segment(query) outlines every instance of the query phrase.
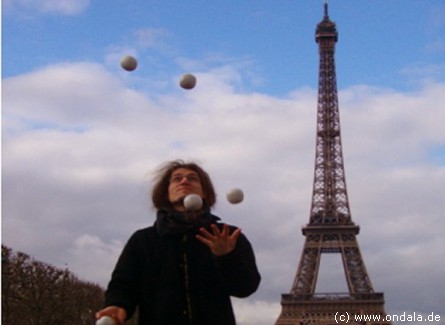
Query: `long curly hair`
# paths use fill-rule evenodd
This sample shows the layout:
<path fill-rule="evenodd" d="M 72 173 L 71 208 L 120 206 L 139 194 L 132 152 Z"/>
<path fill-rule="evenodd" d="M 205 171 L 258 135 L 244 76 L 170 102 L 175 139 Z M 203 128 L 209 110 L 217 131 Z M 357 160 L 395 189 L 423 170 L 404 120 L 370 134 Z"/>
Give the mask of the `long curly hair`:
<path fill-rule="evenodd" d="M 179 160 L 168 161 L 159 167 L 156 174 L 155 181 L 152 192 L 152 201 L 156 209 L 167 208 L 172 208 L 173 206 L 168 197 L 168 190 L 170 183 L 170 179 L 172 174 L 176 169 L 183 168 L 196 172 L 199 176 L 205 197 L 204 202 L 205 206 L 212 207 L 216 202 L 216 195 L 213 184 L 207 172 L 202 169 L 196 162 L 187 162 L 177 159 Z"/>

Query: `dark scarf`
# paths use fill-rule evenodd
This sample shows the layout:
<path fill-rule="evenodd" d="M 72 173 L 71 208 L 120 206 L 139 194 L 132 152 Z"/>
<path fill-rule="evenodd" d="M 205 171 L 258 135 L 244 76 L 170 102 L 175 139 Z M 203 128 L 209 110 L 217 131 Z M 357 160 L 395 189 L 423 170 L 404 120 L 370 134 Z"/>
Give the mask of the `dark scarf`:
<path fill-rule="evenodd" d="M 196 232 L 202 227 L 207 227 L 211 224 L 217 222 L 220 218 L 211 214 L 210 209 L 206 209 L 201 211 L 193 212 L 180 212 L 175 210 L 167 209 L 160 209 L 157 213 L 157 217 L 155 225 L 157 230 L 160 235 L 179 234 L 183 234 L 189 232 Z"/>

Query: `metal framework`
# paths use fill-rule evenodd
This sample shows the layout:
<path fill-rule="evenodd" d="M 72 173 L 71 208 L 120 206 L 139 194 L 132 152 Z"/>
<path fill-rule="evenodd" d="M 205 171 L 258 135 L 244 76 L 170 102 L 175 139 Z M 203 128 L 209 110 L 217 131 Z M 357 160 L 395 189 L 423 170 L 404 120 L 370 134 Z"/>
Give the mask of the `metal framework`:
<path fill-rule="evenodd" d="M 334 53 L 338 35 L 335 23 L 330 20 L 328 14 L 328 4 L 324 2 L 324 19 L 317 25 L 315 38 L 319 48 L 319 83 L 317 113 L 316 149 L 313 191 L 309 223 L 301 230 L 306 238 L 296 276 L 289 294 L 282 294 L 282 311 L 275 325 L 332 324 L 344 323 L 357 324 L 354 320 L 355 315 L 381 315 L 381 321 L 361 322 L 359 324 L 390 324 L 385 321 L 384 300 L 383 293 L 375 293 L 365 267 L 356 237 L 360 227 L 352 222 L 347 192 L 342 151 Z M 345 276 L 349 292 L 320 294 L 315 293 L 321 253 L 336 253 L 341 254 Z M 348 315 L 348 319 L 338 319 L 339 315 Z"/>

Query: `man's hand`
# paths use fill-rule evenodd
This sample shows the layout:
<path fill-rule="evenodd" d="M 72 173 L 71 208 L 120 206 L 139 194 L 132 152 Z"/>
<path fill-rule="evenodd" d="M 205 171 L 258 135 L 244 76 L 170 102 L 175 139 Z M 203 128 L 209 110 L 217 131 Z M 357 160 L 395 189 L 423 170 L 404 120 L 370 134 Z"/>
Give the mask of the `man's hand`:
<path fill-rule="evenodd" d="M 99 319 L 104 316 L 108 316 L 113 318 L 117 323 L 117 325 L 121 325 L 124 324 L 127 314 L 125 310 L 123 308 L 115 306 L 109 306 L 101 310 L 96 313 L 96 319 Z"/>
<path fill-rule="evenodd" d="M 222 256 L 227 254 L 231 252 L 235 249 L 236 243 L 238 238 L 241 233 L 241 229 L 237 228 L 231 235 L 229 232 L 229 226 L 224 224 L 221 232 L 215 224 L 212 224 L 211 227 L 213 233 L 208 232 L 205 228 L 201 228 L 200 231 L 201 234 L 196 235 L 196 239 L 209 247 L 212 253 L 216 256 Z"/>

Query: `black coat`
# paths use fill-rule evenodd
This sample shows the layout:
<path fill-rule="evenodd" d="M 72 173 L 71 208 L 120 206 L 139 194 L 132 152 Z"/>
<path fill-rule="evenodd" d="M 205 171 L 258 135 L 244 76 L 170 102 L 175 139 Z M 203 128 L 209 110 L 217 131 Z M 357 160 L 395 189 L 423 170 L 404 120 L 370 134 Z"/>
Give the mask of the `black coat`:
<path fill-rule="evenodd" d="M 212 223 L 217 223 L 218 218 L 206 212 L 197 223 L 184 222 L 184 216 L 177 213 L 169 213 L 162 210 L 158 212 L 157 220 L 153 226 L 136 231 L 127 242 L 114 270 L 106 292 L 105 306 L 115 305 L 125 308 L 129 319 L 139 306 L 139 325 L 232 325 L 236 323 L 229 296 L 246 297 L 255 292 L 259 285 L 260 279 L 251 245 L 242 233 L 238 238 L 236 248 L 230 253 L 221 257 L 215 257 L 207 246 L 198 241 L 195 237 L 200 227 L 208 228 Z M 230 226 L 231 233 L 236 227 Z"/>

